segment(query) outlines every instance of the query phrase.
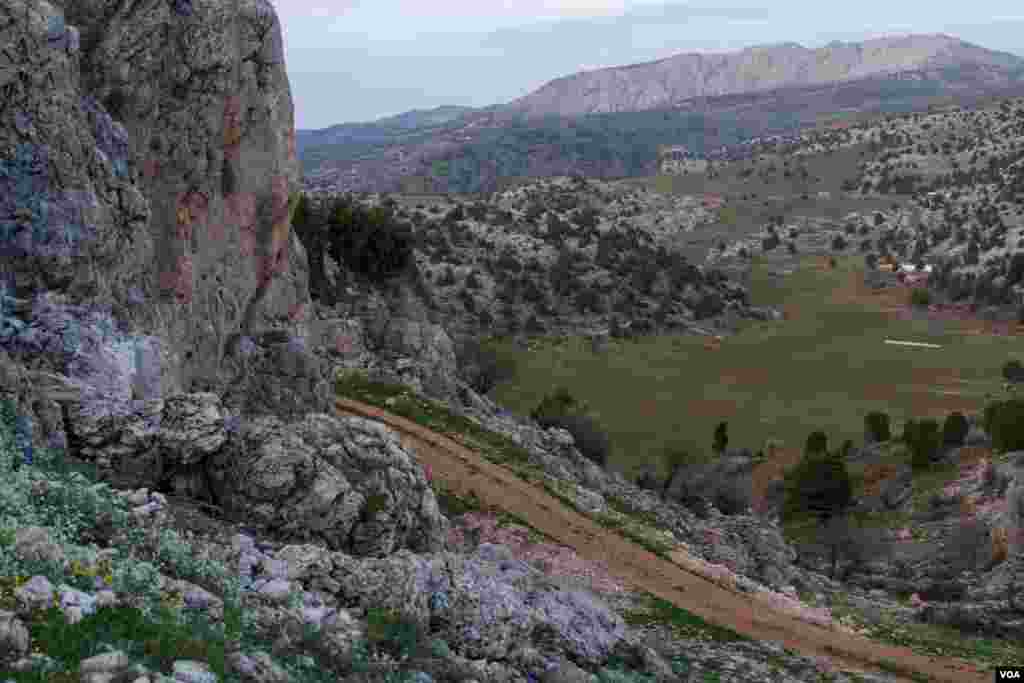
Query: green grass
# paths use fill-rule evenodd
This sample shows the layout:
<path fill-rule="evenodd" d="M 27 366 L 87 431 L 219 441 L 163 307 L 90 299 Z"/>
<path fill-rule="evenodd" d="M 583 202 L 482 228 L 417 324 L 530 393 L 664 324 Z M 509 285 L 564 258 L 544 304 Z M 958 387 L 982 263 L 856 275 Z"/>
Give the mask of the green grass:
<path fill-rule="evenodd" d="M 733 630 L 710 623 L 699 616 L 651 594 L 645 592 L 640 594 L 641 602 L 637 608 L 627 611 L 623 618 L 626 623 L 632 626 L 642 626 L 655 623 L 667 626 L 672 630 L 674 636 L 680 639 L 703 640 L 726 642 L 749 641 L 749 638 Z"/>
<path fill-rule="evenodd" d="M 1011 640 L 999 640 L 969 635 L 951 627 L 919 623 L 902 624 L 891 618 L 884 618 L 880 624 L 865 618 L 851 606 L 844 594 L 834 595 L 831 610 L 836 617 L 845 617 L 866 631 L 867 638 L 910 649 L 919 654 L 930 656 L 960 658 L 984 669 L 990 669 L 1008 662 L 1018 662 L 1024 660 L 1024 644 Z"/>
<path fill-rule="evenodd" d="M 863 416 L 871 410 L 885 410 L 892 416 L 895 428 L 910 417 L 945 417 L 944 400 L 925 380 L 956 372 L 972 395 L 965 398 L 980 410 L 986 391 L 999 391 L 1001 362 L 1017 353 L 1012 338 L 963 336 L 950 327 L 944 330 L 930 329 L 926 322 L 894 320 L 867 305 L 833 303 L 828 298 L 861 265 L 859 256 L 842 257 L 835 272 L 803 268 L 780 282 L 770 279 L 763 264 L 756 265 L 752 278 L 753 303 L 797 306 L 801 315 L 790 321 L 748 323 L 716 351 L 704 350 L 702 337 L 673 335 L 658 336 L 632 341 L 613 341 L 609 352 L 595 355 L 582 340 L 565 339 L 535 344 L 533 351 L 519 351 L 506 342 L 498 350 L 516 364 L 516 379 L 495 388 L 496 401 L 525 415 L 558 384 L 567 387 L 573 395 L 586 401 L 613 441 L 609 465 L 632 475 L 645 463 L 660 465 L 658 453 L 675 442 L 708 453 L 715 423 L 728 420 L 731 445 L 760 448 L 768 437 L 800 449 L 811 430 L 824 429 L 835 447 L 848 438 L 860 443 L 863 435 Z M 886 337 L 944 344 L 943 349 L 914 349 L 883 344 Z"/>

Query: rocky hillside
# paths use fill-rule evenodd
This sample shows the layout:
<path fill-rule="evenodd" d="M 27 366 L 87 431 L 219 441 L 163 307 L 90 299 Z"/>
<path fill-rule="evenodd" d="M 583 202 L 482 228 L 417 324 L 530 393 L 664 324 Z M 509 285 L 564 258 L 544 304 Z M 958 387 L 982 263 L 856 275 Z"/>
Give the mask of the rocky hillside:
<path fill-rule="evenodd" d="M 554 331 L 691 329 L 731 315 L 773 315 L 747 306 L 744 287 L 679 257 L 672 238 L 707 219 L 697 205 L 563 178 L 497 195 L 478 205 L 397 206 L 380 196 L 327 217 L 351 228 L 403 227 L 372 241 L 356 230 L 317 235 L 316 198 L 301 202 L 290 96 L 278 19 L 267 0 L 223 0 L 129 3 L 4 0 L 0 5 L 5 102 L 0 125 L 0 469 L 0 680 L 270 683 L 493 681 L 500 683 L 613 680 L 653 683 L 758 677 L 781 681 L 887 681 L 891 676 L 856 677 L 770 644 L 742 642 L 728 629 L 600 580 L 600 566 L 542 542 L 529 562 L 512 553 L 529 531 L 483 513 L 488 502 L 460 498 L 441 488 L 394 431 L 375 421 L 335 414 L 332 396 L 343 389 L 432 421 L 431 428 L 472 434 L 481 453 L 554 491 L 575 491 L 563 500 L 662 551 L 684 541 L 694 564 L 734 591 L 773 591 L 788 608 L 825 623 L 832 618 L 800 601 L 798 590 L 826 597 L 842 585 L 794 564 L 794 553 L 771 522 L 741 510 L 727 518 L 640 489 L 584 457 L 570 433 L 509 416 L 467 384 L 451 337 L 530 327 Z M 990 495 L 1010 486 L 1021 478 L 1008 469 Z"/>
<path fill-rule="evenodd" d="M 674 198 L 583 178 L 557 178 L 529 183 L 473 203 L 439 201 L 419 202 L 414 198 L 370 196 L 364 205 L 386 207 L 397 222 L 406 224 L 415 238 L 415 277 L 421 279 L 425 306 L 434 311 L 451 335 L 460 340 L 491 334 L 640 334 L 671 330 L 707 333 L 721 326 L 723 317 L 772 317 L 777 313 L 750 307 L 744 287 L 721 271 L 691 264 L 679 252 L 680 239 L 716 216 L 693 197 Z M 339 264 L 332 259 L 327 262 L 329 292 L 343 291 Z M 309 196 L 321 214 L 337 196 L 314 194 Z M 321 216 L 317 223 L 326 231 L 333 230 Z"/>
<path fill-rule="evenodd" d="M 715 54 L 687 53 L 652 62 L 588 71 L 560 78 L 507 105 L 509 109 L 532 117 L 545 115 L 576 116 L 592 113 L 668 108 L 694 98 L 745 93 L 791 86 L 840 82 L 899 72 L 951 70 L 966 66 L 983 70 L 987 79 L 1006 81 L 1019 77 L 1024 66 L 1024 58 L 979 47 L 950 36 L 939 34 L 880 38 L 857 43 L 832 43 L 819 49 L 809 49 L 795 43 L 750 47 L 738 52 Z"/>
<path fill-rule="evenodd" d="M 938 267 L 929 284 L 952 300 L 1003 309 L 1008 316 L 1024 319 L 1024 157 L 1024 100 L 1014 98 L 971 111 L 955 108 L 939 113 L 894 119 L 864 132 L 882 152 L 878 160 L 863 164 L 855 188 L 862 194 L 914 193 L 913 206 L 883 223 L 885 230 L 877 245 L 879 253 L 891 253 L 907 260 L 930 262 Z"/>

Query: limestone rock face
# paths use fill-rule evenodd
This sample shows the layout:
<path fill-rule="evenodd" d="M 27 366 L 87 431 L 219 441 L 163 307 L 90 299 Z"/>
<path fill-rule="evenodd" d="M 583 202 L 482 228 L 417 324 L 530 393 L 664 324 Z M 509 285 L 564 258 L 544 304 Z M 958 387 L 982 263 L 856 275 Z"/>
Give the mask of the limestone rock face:
<path fill-rule="evenodd" d="M 216 504 L 226 516 L 283 539 L 315 542 L 352 555 L 381 557 L 406 547 L 417 552 L 438 552 L 449 527 L 414 453 L 402 446 L 396 433 L 381 424 L 360 418 L 311 413 L 286 421 L 272 414 L 245 418 L 229 412 L 214 393 L 190 393 L 136 404 L 126 415 L 112 417 L 76 412 L 70 422 L 72 429 L 70 436 L 81 459 L 96 464 L 100 478 L 116 488 L 143 488 Z"/>
<path fill-rule="evenodd" d="M 187 388 L 195 376 L 215 372 L 226 335 L 240 327 L 258 328 L 275 319 L 302 326 L 302 304 L 309 302 L 305 254 L 290 228 L 289 197 L 298 187 L 299 171 L 294 149 L 293 105 L 284 66 L 280 25 L 268 0 L 184 0 L 177 2 L 114 3 L 103 0 L 5 0 L 0 5 L 0 81 L 6 106 L 0 116 L 0 260 L 15 292 L 25 296 L 47 290 L 66 291 L 74 301 L 104 301 L 132 328 L 152 330 L 174 352 L 162 374 L 165 388 Z"/>
<path fill-rule="evenodd" d="M 302 421 L 286 423 L 273 416 L 264 416 L 242 425 L 236 437 L 210 459 L 205 469 L 215 500 L 223 506 L 226 514 L 290 539 L 321 542 L 331 549 L 361 556 L 383 557 L 405 547 L 417 552 L 436 552 L 441 549 L 448 524 L 415 456 L 402 446 L 396 433 L 375 422 L 354 417 L 343 418 L 322 413 L 306 415 Z"/>

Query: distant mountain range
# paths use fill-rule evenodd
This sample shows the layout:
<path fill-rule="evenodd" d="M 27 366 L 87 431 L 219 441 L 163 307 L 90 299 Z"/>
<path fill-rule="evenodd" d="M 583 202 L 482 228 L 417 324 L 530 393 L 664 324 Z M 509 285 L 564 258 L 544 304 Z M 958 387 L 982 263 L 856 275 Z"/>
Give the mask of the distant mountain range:
<path fill-rule="evenodd" d="M 351 123 L 297 132 L 297 147 L 309 185 L 355 191 L 413 190 L 462 192 L 493 191 L 501 178 L 576 173 L 605 177 L 643 174 L 654 170 L 659 144 L 685 144 L 698 152 L 723 144 L 734 144 L 746 137 L 790 130 L 826 114 L 914 110 L 941 96 L 962 99 L 1024 92 L 1024 58 L 1008 53 L 988 50 L 945 34 L 878 38 L 858 43 L 833 43 L 813 50 L 792 42 L 752 47 L 736 52 L 716 54 L 686 53 L 652 62 L 585 71 L 552 80 L 535 91 L 510 103 L 481 109 L 454 106 L 412 111 L 366 123 Z"/>

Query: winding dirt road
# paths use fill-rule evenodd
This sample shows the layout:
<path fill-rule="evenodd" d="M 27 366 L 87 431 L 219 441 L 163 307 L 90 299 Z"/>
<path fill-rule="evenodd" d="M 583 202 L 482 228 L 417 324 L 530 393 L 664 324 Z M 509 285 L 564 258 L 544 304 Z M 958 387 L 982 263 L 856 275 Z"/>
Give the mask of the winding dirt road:
<path fill-rule="evenodd" d="M 804 655 L 829 658 L 840 668 L 856 671 L 908 671 L 900 680 L 911 681 L 910 672 L 926 676 L 928 681 L 954 683 L 988 683 L 992 676 L 961 660 L 919 655 L 908 649 L 890 646 L 848 633 L 831 630 L 805 622 L 740 593 L 733 592 L 652 553 L 570 509 L 538 487 L 530 485 L 505 468 L 488 461 L 473 450 L 409 420 L 362 402 L 340 398 L 336 399 L 337 411 L 379 421 L 398 431 L 403 445 L 414 451 L 422 463 L 431 467 L 434 478 L 461 497 L 474 493 L 483 505 L 513 513 L 550 537 L 574 549 L 583 558 L 603 562 L 628 585 L 635 586 L 718 625 L 725 626 L 754 639 L 777 642 Z"/>

